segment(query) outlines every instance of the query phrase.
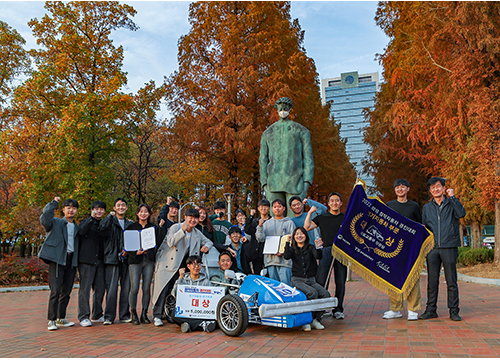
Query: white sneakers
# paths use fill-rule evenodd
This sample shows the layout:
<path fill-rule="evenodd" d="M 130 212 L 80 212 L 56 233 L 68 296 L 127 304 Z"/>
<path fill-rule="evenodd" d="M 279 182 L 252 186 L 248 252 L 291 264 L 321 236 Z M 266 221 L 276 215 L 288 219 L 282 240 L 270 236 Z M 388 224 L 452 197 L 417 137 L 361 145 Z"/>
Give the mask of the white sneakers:
<path fill-rule="evenodd" d="M 88 319 L 85 319 L 81 321 L 80 324 L 83 327 L 87 327 L 92 326 L 92 322 Z"/>
<path fill-rule="evenodd" d="M 104 316 L 101 316 L 99 319 L 91 320 L 93 322 L 98 323 L 103 322 L 105 321 Z"/>
<path fill-rule="evenodd" d="M 158 327 L 159 326 L 163 326 L 163 323 L 160 318 L 155 317 L 154 320 L 154 326 Z"/>
<path fill-rule="evenodd" d="M 311 325 L 311 328 L 319 330 L 323 330 L 325 327 L 316 319 L 314 319 L 310 325 Z"/>
<path fill-rule="evenodd" d="M 390 310 L 386 312 L 385 312 L 383 316 L 384 319 L 388 319 L 401 318 L 402 316 L 401 312 L 399 311 L 395 312 L 391 310 Z"/>
<path fill-rule="evenodd" d="M 419 313 L 415 312 L 408 310 L 408 321 L 411 321 L 418 320 L 418 314 Z"/>
<path fill-rule="evenodd" d="M 307 324 L 302 326 L 302 330 L 306 332 L 310 332 L 312 330 L 310 329 L 323 330 L 325 327 L 316 319 L 314 319 L 311 324 Z"/>
<path fill-rule="evenodd" d="M 50 331 L 57 330 L 58 327 L 69 327 L 74 326 L 74 322 L 70 322 L 65 319 L 58 319 L 56 320 L 50 320 L 48 323 L 48 327 L 46 328 Z"/>
<path fill-rule="evenodd" d="M 384 319 L 389 319 L 402 318 L 403 316 L 400 311 L 397 311 L 395 312 L 391 310 L 387 311 L 386 311 L 383 316 Z M 418 314 L 419 313 L 408 310 L 408 321 L 411 321 L 418 320 Z"/>
<path fill-rule="evenodd" d="M 47 329 L 50 331 L 57 330 L 57 325 L 55 320 L 50 320 L 49 322 L 48 320 L 48 325 Z"/>
<path fill-rule="evenodd" d="M 57 326 L 64 327 L 69 327 L 74 326 L 74 322 L 69 322 L 68 320 L 64 319 L 57 319 L 56 324 Z"/>

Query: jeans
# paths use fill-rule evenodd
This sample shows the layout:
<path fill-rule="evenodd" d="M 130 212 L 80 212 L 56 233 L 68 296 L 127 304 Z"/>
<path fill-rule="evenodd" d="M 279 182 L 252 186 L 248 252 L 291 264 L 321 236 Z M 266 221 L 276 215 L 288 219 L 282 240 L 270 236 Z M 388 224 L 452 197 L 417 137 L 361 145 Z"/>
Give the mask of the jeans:
<path fill-rule="evenodd" d="M 139 264 L 129 264 L 130 287 L 129 302 L 131 311 L 135 311 L 137 306 L 137 296 L 139 291 L 141 275 L 142 275 L 142 308 L 143 312 L 147 312 L 149 306 L 151 295 L 151 284 L 154 271 L 154 262 L 148 259 L 147 256 L 143 256 L 143 261 Z"/>
<path fill-rule="evenodd" d="M 457 280 L 457 273 L 456 266 L 458 254 L 458 249 L 456 248 L 434 248 L 427 256 L 428 282 L 427 290 L 428 294 L 427 307 L 426 311 L 436 312 L 439 287 L 439 281 L 441 265 L 443 265 L 447 288 L 448 309 L 459 311 L 459 296 Z"/>
<path fill-rule="evenodd" d="M 291 281 L 292 273 L 291 268 L 286 267 L 282 266 L 277 266 L 273 265 L 267 267 L 268 273 L 268 277 L 275 280 L 282 282 L 288 285 L 291 285 Z"/>
<path fill-rule="evenodd" d="M 326 284 L 326 281 L 328 277 L 333 259 L 332 252 L 332 247 L 330 246 L 328 247 L 324 247 L 322 251 L 322 258 L 319 263 L 318 270 L 316 275 L 316 279 L 317 283 L 326 288 L 328 288 L 328 284 Z"/>
<path fill-rule="evenodd" d="M 66 318 L 66 312 L 74 282 L 76 272 L 76 268 L 71 266 L 72 262 L 73 253 L 68 253 L 65 267 L 54 262 L 49 262 L 49 283 L 50 293 L 48 307 L 48 320 L 57 320 L 58 318 L 62 319 Z"/>
<path fill-rule="evenodd" d="M 90 315 L 90 291 L 93 290 L 92 319 L 96 320 L 103 316 L 102 304 L 105 291 L 104 265 L 99 259 L 96 265 L 80 263 L 79 265 L 80 281 L 80 287 L 78 299 L 78 318 L 80 322 L 85 319 L 89 319 Z"/>
<path fill-rule="evenodd" d="M 327 298 L 331 297 L 330 293 L 322 286 L 315 281 L 317 280 L 313 277 L 309 278 L 304 278 L 296 277 L 292 276 L 291 281 L 291 286 L 295 287 L 299 290 L 303 292 L 308 300 L 316 299 L 321 298 Z M 323 311 L 316 311 L 312 313 L 314 319 L 320 319 L 322 315 Z"/>
<path fill-rule="evenodd" d="M 113 322 L 116 316 L 116 312 L 118 299 L 118 286 L 120 282 L 119 320 L 125 320 L 130 319 L 129 302 L 130 282 L 127 263 L 120 262 L 120 265 L 106 264 L 105 268 L 106 298 L 106 306 L 104 313 L 105 320 Z"/>
<path fill-rule="evenodd" d="M 334 312 L 344 312 L 343 304 L 345 293 L 345 286 L 347 278 L 347 267 L 341 263 L 337 260 L 333 258 L 332 253 L 332 247 L 331 246 L 323 248 L 323 256 L 319 263 L 318 270 L 316 278 L 317 283 L 327 288 L 330 286 L 326 283 L 330 270 L 332 262 L 333 260 L 333 264 L 335 287 L 335 296 L 338 300 L 338 305 Z"/>

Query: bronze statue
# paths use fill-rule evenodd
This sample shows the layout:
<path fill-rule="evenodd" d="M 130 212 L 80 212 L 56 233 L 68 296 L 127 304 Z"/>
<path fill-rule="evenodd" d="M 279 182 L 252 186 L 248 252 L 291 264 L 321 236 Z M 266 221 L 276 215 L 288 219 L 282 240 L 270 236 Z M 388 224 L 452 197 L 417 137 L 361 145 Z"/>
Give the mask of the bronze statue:
<path fill-rule="evenodd" d="M 292 196 L 300 196 L 301 200 L 305 198 L 309 187 L 312 183 L 314 174 L 314 164 L 310 133 L 308 129 L 302 125 L 287 118 L 293 106 L 292 100 L 286 97 L 282 97 L 274 104 L 281 119 L 268 127 L 262 134 L 261 141 L 259 162 L 260 168 L 260 180 L 267 198 L 271 202 L 277 198 L 281 198 L 288 206 L 289 200 Z"/>

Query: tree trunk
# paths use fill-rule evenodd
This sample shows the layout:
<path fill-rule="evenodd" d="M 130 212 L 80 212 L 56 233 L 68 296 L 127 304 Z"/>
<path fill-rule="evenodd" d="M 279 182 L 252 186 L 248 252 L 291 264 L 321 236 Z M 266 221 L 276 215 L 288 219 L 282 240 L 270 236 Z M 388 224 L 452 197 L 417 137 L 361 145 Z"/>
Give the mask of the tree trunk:
<path fill-rule="evenodd" d="M 494 260 L 494 264 L 496 265 L 500 265 L 500 201 L 497 199 L 495 199 L 495 241 Z"/>
<path fill-rule="evenodd" d="M 483 246 L 482 237 L 481 226 L 478 221 L 473 221 L 471 225 L 472 245 L 471 247 L 475 249 L 477 248 L 481 248 Z"/>

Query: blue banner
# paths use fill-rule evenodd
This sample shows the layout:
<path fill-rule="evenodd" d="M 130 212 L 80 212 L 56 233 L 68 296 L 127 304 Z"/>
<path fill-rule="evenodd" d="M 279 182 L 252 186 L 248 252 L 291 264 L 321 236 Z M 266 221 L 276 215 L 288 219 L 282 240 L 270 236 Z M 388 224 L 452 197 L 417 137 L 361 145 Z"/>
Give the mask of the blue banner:
<path fill-rule="evenodd" d="M 334 257 L 346 265 L 349 264 L 354 271 L 377 288 L 391 296 L 405 299 L 419 277 L 426 255 L 434 246 L 433 234 L 422 225 L 411 220 L 401 215 L 387 206 L 377 198 L 367 198 L 362 183 L 357 183 L 349 199 L 345 216 L 340 230 L 335 239 L 332 251 Z"/>

